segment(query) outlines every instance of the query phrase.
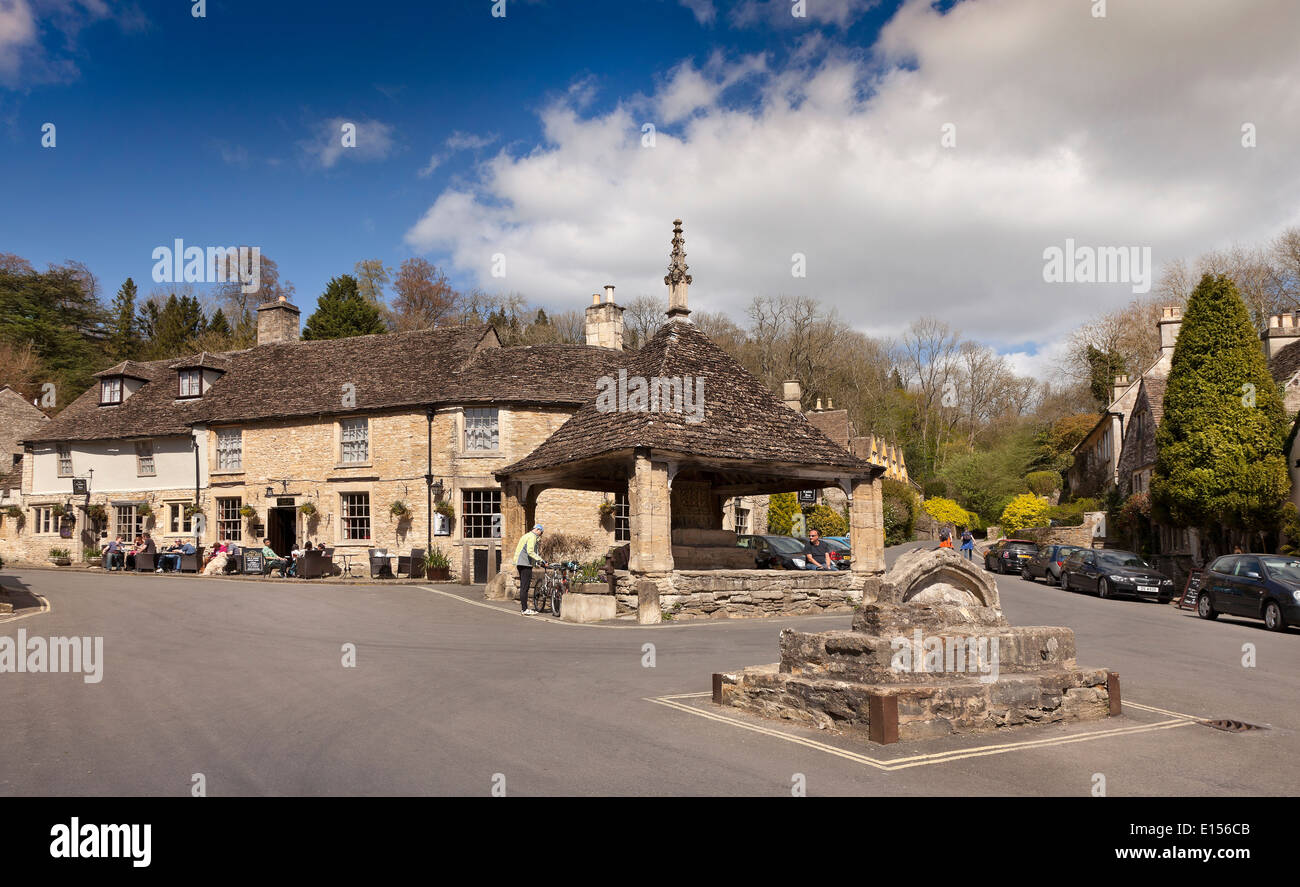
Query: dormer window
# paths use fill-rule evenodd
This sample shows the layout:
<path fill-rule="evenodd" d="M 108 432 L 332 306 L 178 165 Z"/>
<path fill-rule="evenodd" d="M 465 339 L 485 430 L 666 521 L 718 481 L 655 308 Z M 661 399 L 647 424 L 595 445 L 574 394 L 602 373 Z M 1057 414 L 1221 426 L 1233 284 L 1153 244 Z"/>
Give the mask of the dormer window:
<path fill-rule="evenodd" d="M 105 378 L 101 380 L 101 405 L 110 405 L 121 404 L 123 399 L 123 378 L 119 376 Z"/>
<path fill-rule="evenodd" d="M 196 398 L 201 396 L 202 380 L 202 371 L 198 369 L 187 369 L 179 371 L 179 398 Z"/>

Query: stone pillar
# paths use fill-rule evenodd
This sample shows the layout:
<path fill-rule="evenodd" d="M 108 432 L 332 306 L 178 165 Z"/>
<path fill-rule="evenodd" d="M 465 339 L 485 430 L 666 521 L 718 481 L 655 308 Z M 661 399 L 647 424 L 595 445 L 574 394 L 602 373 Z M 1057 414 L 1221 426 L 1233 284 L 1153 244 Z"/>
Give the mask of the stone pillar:
<path fill-rule="evenodd" d="M 884 552 L 884 536 L 882 480 L 877 477 L 871 480 L 855 480 L 852 489 L 852 502 L 850 508 L 850 544 L 853 552 L 852 571 L 876 574 L 885 571 Z"/>
<path fill-rule="evenodd" d="M 637 449 L 634 458 L 635 462 L 633 476 L 629 481 L 629 508 L 631 537 L 629 571 L 639 574 L 663 574 L 673 571 L 671 547 L 671 507 L 666 463 L 651 462 L 649 449 Z"/>

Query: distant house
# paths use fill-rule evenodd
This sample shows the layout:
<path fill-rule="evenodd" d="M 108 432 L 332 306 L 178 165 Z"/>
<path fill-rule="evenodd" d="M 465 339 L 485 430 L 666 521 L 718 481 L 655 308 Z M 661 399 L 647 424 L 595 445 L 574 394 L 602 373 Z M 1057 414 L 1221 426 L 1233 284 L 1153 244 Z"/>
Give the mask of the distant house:
<path fill-rule="evenodd" d="M 21 443 L 24 437 L 35 432 L 50 419 L 47 415 L 28 401 L 14 389 L 6 385 L 0 387 L 0 508 L 21 504 L 22 473 L 24 452 Z M 1 540 L 6 534 L 0 534 Z"/>

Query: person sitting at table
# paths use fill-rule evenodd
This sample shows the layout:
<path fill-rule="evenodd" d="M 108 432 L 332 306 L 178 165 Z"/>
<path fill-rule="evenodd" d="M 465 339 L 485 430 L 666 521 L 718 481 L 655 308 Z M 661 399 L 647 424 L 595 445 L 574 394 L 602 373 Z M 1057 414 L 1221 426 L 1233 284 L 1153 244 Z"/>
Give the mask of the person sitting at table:
<path fill-rule="evenodd" d="M 196 553 L 194 546 L 186 540 L 179 540 L 170 546 L 162 553 L 158 555 L 159 566 L 156 572 L 163 572 L 165 568 L 176 573 L 180 570 L 182 555 L 188 555 Z M 168 563 L 173 565 L 167 568 Z"/>
<path fill-rule="evenodd" d="M 262 554 L 264 559 L 264 573 L 269 574 L 271 570 L 276 569 L 280 570 L 280 577 L 285 579 L 289 561 L 288 559 L 279 557 L 275 551 L 271 548 L 271 540 L 267 537 L 263 542 Z"/>
<path fill-rule="evenodd" d="M 219 575 L 225 570 L 229 560 L 229 547 L 227 543 L 222 540 L 217 546 L 207 560 L 203 572 L 204 575 L 214 576 Z"/>
<path fill-rule="evenodd" d="M 287 571 L 289 577 L 297 577 L 297 569 L 299 561 L 303 555 L 312 550 L 311 542 L 308 540 L 304 544 L 294 548 L 290 553 L 291 563 Z"/>
<path fill-rule="evenodd" d="M 125 569 L 134 571 L 136 568 L 136 555 L 144 550 L 143 536 L 136 535 L 131 549 L 125 553 L 124 564 Z"/>
<path fill-rule="evenodd" d="M 125 556 L 124 543 L 121 534 L 107 542 L 105 549 L 107 557 L 107 569 L 111 571 L 115 568 L 119 570 L 123 569 Z"/>

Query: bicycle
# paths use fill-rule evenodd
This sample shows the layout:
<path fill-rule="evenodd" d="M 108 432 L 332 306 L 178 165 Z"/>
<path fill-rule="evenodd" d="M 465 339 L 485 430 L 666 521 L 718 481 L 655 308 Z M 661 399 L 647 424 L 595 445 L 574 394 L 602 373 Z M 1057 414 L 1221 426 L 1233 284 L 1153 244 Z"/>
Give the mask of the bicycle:
<path fill-rule="evenodd" d="M 533 590 L 533 609 L 540 613 L 548 611 L 557 618 L 560 616 L 563 596 L 571 587 L 571 576 L 580 566 L 574 561 L 567 561 L 562 563 L 546 564 L 546 576 Z"/>

